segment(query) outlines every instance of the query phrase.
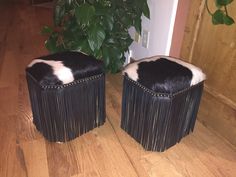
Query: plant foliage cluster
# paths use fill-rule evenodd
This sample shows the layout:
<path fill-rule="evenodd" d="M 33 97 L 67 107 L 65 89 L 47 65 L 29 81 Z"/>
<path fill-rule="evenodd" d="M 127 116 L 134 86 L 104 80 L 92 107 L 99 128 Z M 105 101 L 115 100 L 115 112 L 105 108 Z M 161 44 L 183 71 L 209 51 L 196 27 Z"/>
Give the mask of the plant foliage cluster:
<path fill-rule="evenodd" d="M 54 10 L 54 26 L 52 27 L 45 26 L 42 31 L 45 34 L 49 35 L 48 39 L 45 43 L 47 49 L 52 53 L 63 51 L 74 50 L 79 51 L 103 60 L 107 70 L 113 73 L 117 72 L 123 64 L 125 60 L 124 53 L 128 51 L 128 48 L 133 41 L 128 33 L 128 29 L 132 26 L 134 26 L 137 32 L 141 34 L 141 16 L 143 15 L 149 18 L 150 14 L 147 2 L 147 0 L 57 0 Z"/>
<path fill-rule="evenodd" d="M 213 13 L 209 10 L 208 3 L 208 1 L 207 0 L 205 1 L 206 3 L 206 7 L 208 12 L 212 17 L 212 22 L 214 25 L 223 24 L 227 25 L 231 25 L 235 23 L 233 18 L 229 15 L 227 8 L 227 6 L 233 2 L 233 0 L 215 0 L 215 4 L 217 8 L 217 10 Z"/>

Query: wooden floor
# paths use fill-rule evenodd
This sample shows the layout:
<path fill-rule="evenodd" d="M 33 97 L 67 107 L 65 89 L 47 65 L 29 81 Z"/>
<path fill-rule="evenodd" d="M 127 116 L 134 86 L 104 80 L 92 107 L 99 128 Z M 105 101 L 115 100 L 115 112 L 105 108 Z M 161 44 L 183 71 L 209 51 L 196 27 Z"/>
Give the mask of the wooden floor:
<path fill-rule="evenodd" d="M 32 58 L 47 53 L 43 46 L 45 38 L 40 35 L 40 28 L 45 24 L 50 24 L 52 15 L 49 9 L 45 9 L 37 7 L 32 7 L 26 4 L 22 4 L 0 3 L 0 116 L 0 177 L 119 177 L 211 177 L 236 177 L 236 148 L 198 122 L 196 124 L 195 132 L 183 139 L 180 143 L 163 153 L 147 152 L 123 131 L 119 127 L 120 123 L 120 119 L 122 84 L 120 75 L 107 76 L 106 86 L 107 84 L 107 119 L 105 125 L 90 132 L 66 144 L 56 144 L 47 142 L 36 130 L 32 122 L 32 115 L 28 95 L 25 77 L 24 68 Z"/>

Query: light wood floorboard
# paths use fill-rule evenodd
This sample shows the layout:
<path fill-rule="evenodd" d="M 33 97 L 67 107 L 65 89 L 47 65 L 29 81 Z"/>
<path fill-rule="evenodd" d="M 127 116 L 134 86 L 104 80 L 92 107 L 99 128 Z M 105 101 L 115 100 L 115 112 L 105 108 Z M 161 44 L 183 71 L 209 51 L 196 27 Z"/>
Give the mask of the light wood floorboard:
<path fill-rule="evenodd" d="M 199 177 L 236 177 L 236 148 L 230 144 L 216 133 L 204 127 L 201 123 L 197 122 L 194 133 L 186 137 L 178 144 L 163 153 L 151 152 L 146 151 L 120 128 L 121 103 L 122 87 L 122 78 L 120 74 L 112 75 L 107 75 L 106 86 L 106 95 L 107 119 L 105 124 L 70 142 L 62 144 L 58 144 L 47 142 L 35 128 L 32 122 L 32 116 L 25 77 L 25 68 L 32 58 L 42 55 L 47 54 L 44 44 L 45 37 L 40 34 L 40 29 L 44 25 L 51 24 L 52 14 L 49 9 L 45 9 L 40 7 L 32 7 L 25 3 L 9 3 L 0 3 L 0 112 L 0 176 L 3 177 Z"/>

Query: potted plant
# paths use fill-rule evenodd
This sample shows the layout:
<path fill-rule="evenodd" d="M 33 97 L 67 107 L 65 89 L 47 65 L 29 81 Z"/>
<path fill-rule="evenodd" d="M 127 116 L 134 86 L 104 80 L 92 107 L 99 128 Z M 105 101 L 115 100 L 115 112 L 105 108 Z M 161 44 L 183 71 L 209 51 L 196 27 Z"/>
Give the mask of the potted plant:
<path fill-rule="evenodd" d="M 42 31 L 45 34 L 49 36 L 45 43 L 46 48 L 52 53 L 69 50 L 79 51 L 95 57 L 104 61 L 106 70 L 115 73 L 121 68 L 125 60 L 125 52 L 127 52 L 129 47 L 133 41 L 128 31 L 131 26 L 134 26 L 137 32 L 141 34 L 141 16 L 143 15 L 149 18 L 150 14 L 147 2 L 147 0 L 58 0 L 55 5 L 54 12 L 54 26 L 52 27 L 45 26 Z"/>
<path fill-rule="evenodd" d="M 205 3 L 206 8 L 208 12 L 212 17 L 212 23 L 215 25 L 223 24 L 227 25 L 231 25 L 235 23 L 233 18 L 229 15 L 227 8 L 227 6 L 233 2 L 233 0 L 215 0 L 215 5 L 217 9 L 216 9 L 214 13 L 211 12 L 208 6 L 208 0 L 206 0 Z"/>

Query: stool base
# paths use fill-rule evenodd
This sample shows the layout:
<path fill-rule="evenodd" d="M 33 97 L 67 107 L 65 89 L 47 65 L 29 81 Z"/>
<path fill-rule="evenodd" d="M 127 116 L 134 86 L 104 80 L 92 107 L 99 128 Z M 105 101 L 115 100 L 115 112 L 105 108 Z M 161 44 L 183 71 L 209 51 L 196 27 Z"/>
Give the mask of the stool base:
<path fill-rule="evenodd" d="M 159 151 L 161 152 L 165 150 L 179 142 L 182 138 L 188 134 L 193 131 L 199 106 L 203 88 L 203 82 L 174 94 L 168 94 L 156 93 L 144 87 L 137 82 L 130 79 L 126 76 L 124 76 L 123 87 L 122 112 L 121 128 L 124 130 L 147 150 L 155 151 Z"/>

